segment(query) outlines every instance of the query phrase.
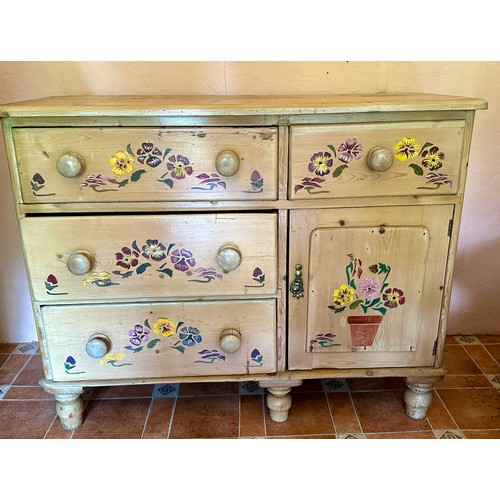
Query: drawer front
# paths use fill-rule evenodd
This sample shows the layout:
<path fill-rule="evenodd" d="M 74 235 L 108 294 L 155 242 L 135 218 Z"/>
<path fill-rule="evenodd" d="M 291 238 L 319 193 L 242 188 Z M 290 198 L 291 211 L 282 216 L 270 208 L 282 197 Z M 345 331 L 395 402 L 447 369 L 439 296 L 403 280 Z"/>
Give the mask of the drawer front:
<path fill-rule="evenodd" d="M 259 200 L 274 200 L 277 196 L 277 128 L 228 128 L 66 128 L 15 129 L 13 133 L 23 201 L 27 203 L 133 201 Z M 216 168 L 217 158 L 222 151 L 234 152 L 219 158 L 221 174 Z M 57 169 L 58 160 L 64 175 Z M 64 157 L 71 152 L 73 158 Z M 237 171 L 231 174 L 236 165 Z"/>
<path fill-rule="evenodd" d="M 55 381 L 82 380 L 100 380 L 132 378 L 219 375 L 229 375 L 276 372 L 276 309 L 274 300 L 252 300 L 205 303 L 162 303 L 138 305 L 88 306 L 42 306 L 42 317 L 52 373 Z"/>
<path fill-rule="evenodd" d="M 36 301 L 45 302 L 80 300 L 122 299 L 135 300 L 176 297 L 269 295 L 277 293 L 277 216 L 273 213 L 238 214 L 230 213 L 220 214 L 187 215 L 90 216 L 60 217 L 31 217 L 22 219 L 20 224 L 33 295 Z"/>
<path fill-rule="evenodd" d="M 333 198 L 389 196 L 456 194 L 462 153 L 465 122 L 459 121 L 444 121 L 439 122 L 391 123 L 315 126 L 297 126 L 291 128 L 291 170 L 289 196 L 294 199 Z"/>

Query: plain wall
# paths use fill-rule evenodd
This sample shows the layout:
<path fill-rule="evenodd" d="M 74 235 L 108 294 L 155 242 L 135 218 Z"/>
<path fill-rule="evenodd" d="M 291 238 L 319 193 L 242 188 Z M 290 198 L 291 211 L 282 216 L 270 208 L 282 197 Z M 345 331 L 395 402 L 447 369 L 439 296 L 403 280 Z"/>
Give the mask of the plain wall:
<path fill-rule="evenodd" d="M 500 154 L 500 93 L 497 89 L 500 76 L 500 62 L 271 62 L 226 62 L 222 61 L 184 62 L 0 62 L 0 103 L 36 98 L 51 95 L 94 94 L 256 94 L 307 94 L 397 92 L 415 92 L 438 93 L 485 98 L 489 104 L 489 110 L 477 111 L 469 164 L 469 175 L 466 190 L 447 334 L 500 333 L 498 310 L 500 306 L 500 212 L 499 208 L 500 172 L 498 161 Z M 26 342 L 37 339 L 31 308 L 4 146 L 0 139 L 0 342 Z"/>

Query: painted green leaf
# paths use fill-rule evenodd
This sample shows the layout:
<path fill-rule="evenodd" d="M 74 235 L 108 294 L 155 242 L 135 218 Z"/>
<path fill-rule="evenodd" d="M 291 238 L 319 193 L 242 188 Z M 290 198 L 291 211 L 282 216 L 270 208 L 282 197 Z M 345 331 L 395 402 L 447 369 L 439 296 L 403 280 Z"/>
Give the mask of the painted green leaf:
<path fill-rule="evenodd" d="M 363 301 L 364 300 L 356 300 L 358 301 L 354 301 L 351 305 L 350 303 L 349 309 L 352 310 L 356 309 Z"/>
<path fill-rule="evenodd" d="M 170 148 L 166 148 L 163 155 L 163 161 L 167 155 L 168 154 L 173 150 Z"/>
<path fill-rule="evenodd" d="M 131 144 L 129 143 L 127 146 L 127 151 L 131 156 L 135 157 L 135 156 L 131 148 Z"/>
<path fill-rule="evenodd" d="M 175 243 L 172 243 L 168 245 L 167 250 L 167 254 L 168 256 L 170 251 L 175 245 Z"/>
<path fill-rule="evenodd" d="M 149 322 L 147 318 L 144 322 L 144 324 L 150 331 L 151 329 L 151 327 Z"/>
<path fill-rule="evenodd" d="M 146 170 L 142 169 L 133 173 L 130 178 L 132 182 L 137 182 L 144 173 L 146 173 Z"/>
<path fill-rule="evenodd" d="M 137 242 L 135 239 L 134 242 L 132 244 L 133 249 L 140 253 L 140 251 L 138 247 Z"/>
<path fill-rule="evenodd" d="M 385 307 L 378 307 L 380 308 L 375 308 L 373 309 L 378 311 L 384 316 L 387 310 Z"/>
<path fill-rule="evenodd" d="M 185 323 L 181 321 L 181 322 L 178 323 L 176 327 L 176 334 L 177 332 L 179 329 L 179 328 Z"/>
<path fill-rule="evenodd" d="M 161 339 L 153 339 L 147 344 L 147 348 L 149 349 L 154 348 L 157 343 L 160 342 Z"/>
<path fill-rule="evenodd" d="M 427 141 L 421 149 L 421 153 L 420 154 L 428 147 L 432 146 L 433 144 L 429 142 L 428 143 Z"/>
<path fill-rule="evenodd" d="M 333 145 L 327 145 L 328 148 L 333 151 L 335 158 L 336 156 L 336 151 Z"/>
<path fill-rule="evenodd" d="M 423 171 L 422 167 L 421 167 L 418 165 L 413 163 L 408 166 L 413 169 L 415 174 L 421 176 L 422 176 L 424 172 Z"/>
<path fill-rule="evenodd" d="M 348 167 L 348 165 L 347 164 L 343 164 L 339 166 L 333 171 L 332 177 L 333 175 L 333 178 L 339 177 L 344 169 Z"/>
<path fill-rule="evenodd" d="M 128 184 L 129 180 L 130 179 L 126 179 L 122 181 L 117 184 L 119 188 L 125 187 Z"/>
<path fill-rule="evenodd" d="M 168 268 L 164 269 L 158 269 L 157 271 L 165 274 L 171 277 L 173 276 L 173 272 L 172 269 Z"/>
<path fill-rule="evenodd" d="M 136 269 L 136 273 L 139 274 L 141 274 L 152 264 L 148 263 L 143 263 Z"/>

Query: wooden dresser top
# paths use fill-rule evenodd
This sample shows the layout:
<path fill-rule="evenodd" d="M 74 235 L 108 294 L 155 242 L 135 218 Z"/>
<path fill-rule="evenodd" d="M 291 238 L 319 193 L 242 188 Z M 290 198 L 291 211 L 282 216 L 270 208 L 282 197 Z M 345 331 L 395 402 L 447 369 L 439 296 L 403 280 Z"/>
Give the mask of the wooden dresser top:
<path fill-rule="evenodd" d="M 487 103 L 485 99 L 420 93 L 392 94 L 380 93 L 376 94 L 278 96 L 210 96 L 203 95 L 187 96 L 178 95 L 172 96 L 110 96 L 87 95 L 83 96 L 55 96 L 0 105 L 0 117 L 25 117 L 134 116 L 172 116 L 271 115 L 290 115 L 313 114 L 369 112 L 411 111 L 443 111 L 487 109 Z"/>

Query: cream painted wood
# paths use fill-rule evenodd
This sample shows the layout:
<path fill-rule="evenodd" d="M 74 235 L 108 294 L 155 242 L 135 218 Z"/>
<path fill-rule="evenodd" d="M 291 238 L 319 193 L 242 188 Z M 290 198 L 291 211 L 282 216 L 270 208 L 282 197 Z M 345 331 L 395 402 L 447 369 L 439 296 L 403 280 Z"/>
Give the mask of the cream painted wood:
<path fill-rule="evenodd" d="M 274 299 L 202 303 L 153 303 L 142 305 L 46 306 L 41 309 L 54 381 L 117 379 L 125 379 L 137 377 L 156 377 L 179 376 L 187 373 L 191 376 L 230 374 L 268 373 L 276 371 L 276 306 Z M 87 353 L 87 343 L 95 334 L 104 335 L 109 339 L 109 350 L 100 359 Z M 231 353 L 222 351 L 220 343 L 221 334 L 228 329 L 237 330 L 240 335 L 240 348 Z"/>
<path fill-rule="evenodd" d="M 291 155 L 289 195 L 291 199 L 361 197 L 456 194 L 457 190 L 465 125 L 465 121 L 442 121 L 444 122 L 383 123 L 328 125 L 292 126 L 290 134 Z M 374 162 L 370 153 L 374 148 L 383 149 L 395 156 L 393 161 Z M 444 159 L 437 159 L 443 165 L 435 170 L 424 165 L 430 158 L 444 153 Z M 440 187 L 428 178 L 438 174 L 447 176 Z M 397 146 L 406 138 L 410 138 L 410 146 Z M 403 150 L 409 150 L 406 159 L 400 160 Z M 430 150 L 434 145 L 440 150 L 431 156 Z M 315 179 L 315 187 L 303 179 Z M 367 165 L 367 159 L 371 162 L 374 166 Z M 426 153 L 425 157 L 418 155 Z"/>
<path fill-rule="evenodd" d="M 35 300 L 47 303 L 65 301 L 130 299 L 139 300 L 155 298 L 274 295 L 277 289 L 277 214 L 256 212 L 251 214 L 230 213 L 182 215 L 91 216 L 24 218 L 20 223 L 22 239 L 28 263 L 29 277 Z M 67 267 L 68 258 L 76 251 L 79 256 L 84 249 L 95 262 L 88 274 L 73 274 Z M 232 259 L 220 260 L 220 254 L 227 255 L 229 245 L 233 253 L 239 252 L 238 265 Z"/>
<path fill-rule="evenodd" d="M 289 276 L 293 275 L 296 264 L 302 265 L 304 298 L 295 298 L 289 292 L 289 355 L 288 368 L 293 369 L 373 367 L 392 366 L 434 366 L 434 350 L 439 324 L 449 242 L 448 227 L 453 215 L 453 205 L 437 205 L 422 207 L 382 207 L 369 211 L 362 209 L 345 209 L 292 211 L 290 225 Z M 386 311 L 373 345 L 354 345 L 348 318 L 351 313 L 349 307 L 361 299 L 366 304 L 360 290 L 360 283 L 368 278 L 382 285 L 385 274 L 372 273 L 368 266 L 385 264 L 391 267 L 388 289 L 396 288 L 404 291 L 405 303 L 399 307 L 383 307 Z M 347 274 L 357 282 L 357 297 L 352 288 L 344 305 L 345 309 L 335 314 L 329 306 L 335 306 L 334 290 L 340 290 L 342 285 L 349 285 Z M 351 253 L 362 262 L 362 275 L 353 277 L 346 269 Z M 365 315 L 359 306 L 351 315 L 382 316 L 381 311 L 370 308 Z"/>
<path fill-rule="evenodd" d="M 277 128 L 218 127 L 211 128 L 18 128 L 13 131 L 23 201 L 27 203 L 92 202 L 108 202 L 224 200 L 272 200 L 277 198 Z"/>
<path fill-rule="evenodd" d="M 286 421 L 291 404 L 290 389 L 306 379 L 406 376 L 405 410 L 412 419 L 425 417 L 434 383 L 446 373 L 442 358 L 450 294 L 475 110 L 488 107 L 483 99 L 423 94 L 352 95 L 342 96 L 80 96 L 52 97 L 0 106 L 0 114 L 23 243 L 45 378 L 39 383 L 54 396 L 62 426 L 72 430 L 81 424 L 83 415 L 82 390 L 107 385 L 221 381 L 256 381 L 268 390 L 267 403 L 273 421 Z M 345 259 L 355 246 L 361 254 L 366 278 L 373 259 L 391 264 L 391 284 L 404 290 L 406 303 L 386 313 L 372 345 L 349 345 L 349 321 L 327 307 L 345 274 Z M 400 162 L 395 145 L 405 137 L 414 137 L 421 151 L 435 144 L 444 155 L 441 168 L 429 170 L 418 156 Z M 331 152 L 333 161 L 321 190 L 295 187 L 314 172 L 308 171 L 313 154 Z M 343 142 L 355 138 L 362 146 L 362 158 L 340 164 Z M 289 291 L 297 262 L 301 264 L 303 297 L 295 299 Z M 178 175 L 185 169 L 184 180 L 172 176 L 166 165 L 174 153 Z M 327 345 L 325 333 L 336 334 L 341 346 Z M 441 186 L 426 182 L 428 173 L 439 173 Z M 165 249 L 157 248 L 152 260 L 154 239 L 166 244 Z M 175 249 L 180 263 L 181 270 L 172 267 Z M 178 154 L 188 159 L 192 173 Z M 161 148 L 161 157 L 148 143 Z M 214 181 L 216 174 L 226 186 Z"/>

